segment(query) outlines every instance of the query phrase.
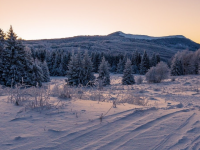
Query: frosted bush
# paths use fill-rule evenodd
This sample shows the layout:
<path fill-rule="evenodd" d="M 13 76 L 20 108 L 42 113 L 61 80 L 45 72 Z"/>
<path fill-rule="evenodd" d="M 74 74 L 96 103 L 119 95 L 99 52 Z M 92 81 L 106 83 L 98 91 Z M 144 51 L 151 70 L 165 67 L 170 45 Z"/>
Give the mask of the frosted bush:
<path fill-rule="evenodd" d="M 170 71 L 166 63 L 162 62 L 160 62 L 160 63 L 155 66 L 157 67 L 151 67 L 148 72 L 147 72 L 145 76 L 148 83 L 160 83 L 162 80 L 170 78 L 169 77 L 169 75 Z"/>
<path fill-rule="evenodd" d="M 60 91 L 59 86 L 60 85 L 55 84 L 51 91 L 51 96 L 59 96 Z"/>
<path fill-rule="evenodd" d="M 71 91 L 68 85 L 63 85 L 62 88 L 58 89 L 60 90 L 59 93 L 59 97 L 62 98 L 66 99 L 67 98 L 71 98 Z"/>
<path fill-rule="evenodd" d="M 70 86 L 66 84 L 58 85 L 56 83 L 51 91 L 51 95 L 57 97 L 66 99 L 64 98 L 71 98 L 71 94 L 73 90 L 72 91 L 73 87 L 68 87 Z"/>

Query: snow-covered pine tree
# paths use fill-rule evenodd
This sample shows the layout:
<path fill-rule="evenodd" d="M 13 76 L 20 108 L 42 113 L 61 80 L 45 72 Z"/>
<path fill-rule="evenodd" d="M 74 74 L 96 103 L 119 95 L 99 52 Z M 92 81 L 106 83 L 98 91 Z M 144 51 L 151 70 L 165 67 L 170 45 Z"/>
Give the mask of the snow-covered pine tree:
<path fill-rule="evenodd" d="M 46 50 L 42 48 L 37 51 L 37 56 L 38 60 L 42 62 L 46 61 Z"/>
<path fill-rule="evenodd" d="M 34 86 L 38 86 L 41 87 L 42 85 L 42 81 L 44 80 L 43 76 L 43 72 L 40 66 L 37 65 L 37 63 L 34 63 L 33 66 L 33 71 L 32 76 L 33 84 Z"/>
<path fill-rule="evenodd" d="M 24 48 L 25 52 L 25 60 L 24 60 L 26 65 L 25 65 L 24 69 L 25 71 L 25 75 L 23 77 L 23 83 L 31 85 L 34 85 L 34 82 L 32 77 L 33 73 L 33 69 L 34 61 L 31 54 L 32 54 L 31 51 L 32 50 L 28 47 L 26 47 Z"/>
<path fill-rule="evenodd" d="M 118 64 L 117 65 L 117 73 L 118 73 L 122 74 L 123 72 L 123 67 L 124 69 L 123 65 L 124 65 L 121 59 L 120 59 Z"/>
<path fill-rule="evenodd" d="M 84 70 L 82 68 L 81 55 L 79 51 L 75 56 L 74 52 L 72 52 L 71 60 L 68 65 L 68 70 L 67 74 L 68 80 L 68 84 L 72 85 L 76 85 L 76 86 L 83 83 L 81 83 L 83 80 L 83 75 L 82 71 Z"/>
<path fill-rule="evenodd" d="M 112 72 L 116 72 L 117 66 L 117 60 L 115 56 L 112 60 L 111 71 Z"/>
<path fill-rule="evenodd" d="M 171 69 L 171 75 L 174 76 L 178 76 L 183 75 L 183 66 L 181 60 L 178 60 L 180 59 L 176 56 L 175 56 L 172 62 Z"/>
<path fill-rule="evenodd" d="M 4 50 L 5 44 L 5 35 L 2 29 L 0 29 L 0 81 L 1 83 L 1 78 L 2 78 L 1 74 L 2 75 L 4 66 L 3 65 L 3 60 L 2 55 Z"/>
<path fill-rule="evenodd" d="M 161 60 L 160 55 L 158 54 L 156 54 L 156 59 L 157 65 Z"/>
<path fill-rule="evenodd" d="M 31 55 L 34 61 L 36 60 L 36 51 L 32 46 L 31 48 Z"/>
<path fill-rule="evenodd" d="M 137 74 L 135 73 L 139 73 L 141 60 L 141 57 L 137 50 L 132 54 L 132 59 L 131 59 L 133 70 L 132 69 L 133 73 Z"/>
<path fill-rule="evenodd" d="M 131 85 L 135 83 L 134 76 L 133 78 L 132 71 L 132 67 L 130 59 L 127 59 L 127 61 L 125 65 L 125 68 L 123 73 L 122 82 L 123 85 Z"/>
<path fill-rule="evenodd" d="M 1 28 L 0 29 L 0 58 L 3 51 L 5 42 L 5 34 Z"/>
<path fill-rule="evenodd" d="M 71 59 L 68 65 L 68 73 L 67 71 L 68 83 L 70 85 L 77 85 L 78 83 L 77 79 L 78 77 L 77 76 L 75 64 L 75 55 L 73 50 L 71 57 Z"/>
<path fill-rule="evenodd" d="M 63 77 L 64 76 L 65 76 L 67 72 L 68 68 L 68 64 L 69 60 L 68 61 L 68 56 L 65 52 L 62 56 L 61 60 L 61 64 L 60 69 Z"/>
<path fill-rule="evenodd" d="M 153 53 L 150 63 L 151 68 L 152 66 L 156 66 L 157 64 L 157 60 L 156 55 L 157 54 Z"/>
<path fill-rule="evenodd" d="M 105 86 L 106 85 L 110 85 L 110 78 L 109 67 L 107 66 L 109 66 L 107 61 L 105 60 L 105 56 L 104 58 L 103 56 L 102 61 L 99 67 L 99 74 L 98 79 L 101 80 L 102 80 L 102 84 Z"/>
<path fill-rule="evenodd" d="M 194 53 L 195 59 L 195 72 L 194 70 L 195 74 L 200 74 L 200 49 L 199 49 Z"/>
<path fill-rule="evenodd" d="M 47 62 L 49 70 L 51 76 L 53 76 L 54 72 L 54 67 L 56 56 L 56 51 L 55 50 L 50 53 L 50 57 L 48 59 L 47 57 Z"/>
<path fill-rule="evenodd" d="M 83 69 L 83 79 L 82 83 L 84 86 L 88 84 L 89 82 L 94 80 L 95 78 L 94 74 L 93 73 L 93 67 L 92 62 L 89 56 L 87 51 L 85 51 L 84 56 L 82 63 Z"/>
<path fill-rule="evenodd" d="M 53 67 L 53 76 L 60 76 L 62 73 L 60 69 L 61 69 L 60 66 L 61 62 L 61 58 L 62 52 L 58 51 L 57 51 L 54 64 Z"/>
<path fill-rule="evenodd" d="M 129 59 L 129 55 L 126 53 L 125 53 L 122 60 L 123 66 L 122 64 L 123 70 L 124 70 L 127 59 Z M 122 72 L 123 74 L 123 71 Z"/>
<path fill-rule="evenodd" d="M 83 74 L 83 70 L 82 59 L 82 55 L 79 49 L 78 51 L 75 58 L 76 62 L 75 66 L 76 66 L 77 73 L 78 79 L 78 84 L 83 84 L 84 75 Z"/>
<path fill-rule="evenodd" d="M 132 65 L 137 65 L 136 58 L 136 52 L 133 52 L 131 58 Z"/>
<path fill-rule="evenodd" d="M 27 54 L 24 45 L 23 45 L 21 40 L 17 40 L 17 36 L 13 31 L 12 27 L 11 25 L 10 29 L 7 34 L 5 48 L 3 51 L 2 55 L 3 63 L 3 72 L 1 76 L 3 77 L 0 80 L 1 80 L 1 84 L 3 84 L 7 86 L 11 86 L 11 84 L 15 85 L 17 83 L 21 83 L 22 81 L 22 76 L 23 78 L 24 84 L 32 84 L 31 79 L 30 72 L 32 72 L 32 68 L 33 60 L 30 56 L 30 58 L 27 58 Z"/>
<path fill-rule="evenodd" d="M 43 74 L 43 80 L 41 81 L 45 82 L 49 82 L 50 80 L 50 75 L 48 66 L 46 61 L 46 57 L 47 53 L 45 49 L 40 49 L 38 54 L 39 54 L 40 61 L 39 59 L 40 63 L 39 61 L 39 67 L 41 67 Z"/>
<path fill-rule="evenodd" d="M 145 50 L 144 53 L 145 54 L 143 54 L 140 66 L 140 74 L 142 75 L 146 74 L 146 73 L 150 67 L 149 62 L 149 58 Z"/>
<path fill-rule="evenodd" d="M 96 52 L 94 55 L 93 62 L 94 72 L 98 72 L 98 69 L 101 61 L 101 57 L 99 53 Z"/>
<path fill-rule="evenodd" d="M 135 52 L 136 63 L 138 68 L 138 70 L 140 70 L 141 58 L 140 52 L 139 54 L 137 50 Z"/>
<path fill-rule="evenodd" d="M 39 66 L 41 67 L 43 75 L 43 80 L 41 81 L 46 82 L 50 82 L 50 76 L 48 66 L 46 62 L 47 61 L 43 61 L 42 63 L 41 61 Z"/>

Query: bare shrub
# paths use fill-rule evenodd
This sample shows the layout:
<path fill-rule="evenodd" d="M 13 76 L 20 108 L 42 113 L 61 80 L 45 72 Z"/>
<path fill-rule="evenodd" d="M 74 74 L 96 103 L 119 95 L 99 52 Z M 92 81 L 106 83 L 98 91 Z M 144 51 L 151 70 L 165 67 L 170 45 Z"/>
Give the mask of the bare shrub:
<path fill-rule="evenodd" d="M 60 91 L 58 83 L 57 85 L 56 83 L 51 91 L 51 96 L 59 96 Z"/>
<path fill-rule="evenodd" d="M 51 96 L 53 96 L 65 99 L 67 98 L 71 98 L 72 92 L 73 87 L 70 86 L 66 84 L 59 84 L 61 85 L 55 84 L 52 90 L 51 91 Z"/>
<path fill-rule="evenodd" d="M 33 94 L 31 95 L 31 99 L 29 99 L 29 103 L 25 105 L 26 110 L 27 108 L 34 109 L 36 108 L 41 110 L 45 108 L 48 109 L 50 109 L 52 106 L 52 104 L 50 104 L 50 90 L 49 88 L 41 87 L 33 87 L 32 86 L 31 91 L 33 91 Z"/>
<path fill-rule="evenodd" d="M 8 102 L 15 103 L 17 105 L 24 106 L 26 110 L 27 109 L 29 108 L 31 109 L 38 108 L 42 109 L 45 108 L 49 108 L 51 107 L 50 100 L 50 88 L 48 87 L 42 86 L 44 87 L 28 87 L 21 85 L 16 85 L 15 88 L 10 88 L 8 93 Z"/>
<path fill-rule="evenodd" d="M 162 62 L 160 62 L 160 63 L 155 66 L 157 67 L 151 67 L 148 72 L 147 72 L 145 76 L 148 83 L 160 83 L 162 80 L 170 78 L 169 77 L 169 75 L 170 71 L 166 63 Z"/>
<path fill-rule="evenodd" d="M 147 100 L 144 98 L 138 95 L 134 95 L 130 93 L 125 97 L 124 98 L 124 99 L 119 102 L 126 103 L 137 105 L 146 106 L 148 104 L 148 100 Z"/>
<path fill-rule="evenodd" d="M 15 103 L 17 105 L 23 105 L 23 102 L 27 100 L 29 100 L 29 96 L 28 96 L 29 94 L 25 86 L 24 88 L 22 85 L 16 85 L 15 88 L 13 88 L 11 87 L 8 91 L 8 98 L 7 96 L 8 102 Z"/>
<path fill-rule="evenodd" d="M 62 88 L 60 88 L 59 92 L 59 96 L 57 97 L 66 99 L 68 98 L 71 98 L 71 91 L 69 86 L 65 84 L 65 85 L 62 86 Z"/>
<path fill-rule="evenodd" d="M 127 89 L 128 88 L 126 92 L 123 92 L 119 95 L 121 95 L 120 98 L 119 102 L 122 103 L 127 103 L 137 105 L 146 106 L 148 103 L 148 99 L 145 99 L 145 97 L 143 97 L 139 94 L 136 94 L 132 91 L 134 90 L 131 90 L 127 85 Z M 138 93 L 139 93 L 139 91 L 135 91 Z"/>

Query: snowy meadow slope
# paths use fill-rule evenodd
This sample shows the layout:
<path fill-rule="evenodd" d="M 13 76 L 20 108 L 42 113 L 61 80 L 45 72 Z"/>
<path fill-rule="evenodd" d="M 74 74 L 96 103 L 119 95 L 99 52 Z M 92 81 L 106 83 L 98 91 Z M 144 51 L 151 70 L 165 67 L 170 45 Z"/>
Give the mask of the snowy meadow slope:
<path fill-rule="evenodd" d="M 73 87 L 64 90 L 70 92 L 70 99 L 62 95 L 63 85 L 65 82 L 63 77 L 52 77 L 51 82 L 47 83 L 44 87 L 38 90 L 33 88 L 21 89 L 18 91 L 12 91 L 7 88 L 0 88 L 0 134 L 0 149 L 11 149 L 15 150 L 32 149 L 75 149 L 73 150 L 82 149 L 142 149 L 200 149 L 200 122 L 199 118 L 200 112 L 200 88 L 199 86 L 200 76 L 184 76 L 176 77 L 176 81 L 166 80 L 162 83 L 154 84 L 147 84 L 146 82 L 129 86 L 121 85 L 121 75 L 111 74 L 111 85 L 104 87 L 101 91 L 96 87 Z M 12 102 L 11 96 L 21 96 L 21 100 L 18 107 Z M 38 98 L 38 104 L 35 103 L 35 98 Z M 113 107 L 115 103 L 117 107 Z M 136 75 L 135 78 L 140 77 Z"/>

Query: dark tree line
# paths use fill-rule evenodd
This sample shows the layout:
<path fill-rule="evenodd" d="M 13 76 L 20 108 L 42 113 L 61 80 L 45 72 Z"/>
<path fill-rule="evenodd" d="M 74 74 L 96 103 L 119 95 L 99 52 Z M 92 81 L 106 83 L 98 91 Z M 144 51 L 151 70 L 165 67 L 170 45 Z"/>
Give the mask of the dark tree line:
<path fill-rule="evenodd" d="M 151 58 L 150 59 L 145 50 L 144 53 L 141 57 L 141 55 L 137 50 L 130 55 L 131 54 L 117 54 L 98 52 L 92 52 L 88 53 L 88 55 L 91 59 L 92 64 L 93 72 L 98 73 L 100 64 L 102 60 L 103 56 L 108 63 L 109 69 L 110 72 L 122 74 L 124 70 L 127 59 L 130 59 L 133 72 L 133 73 L 138 74 L 145 74 L 147 71 L 151 66 L 155 66 L 160 62 L 160 58 L 159 54 L 153 54 Z M 68 66 L 72 56 L 72 52 L 70 51 L 53 50 L 51 51 L 45 50 L 47 51 L 41 51 L 47 56 L 46 59 L 48 65 L 49 71 L 51 76 L 64 76 L 66 75 L 68 70 L 69 70 Z M 79 51 L 73 52 L 75 55 L 79 53 L 80 57 L 84 59 L 84 51 Z"/>

